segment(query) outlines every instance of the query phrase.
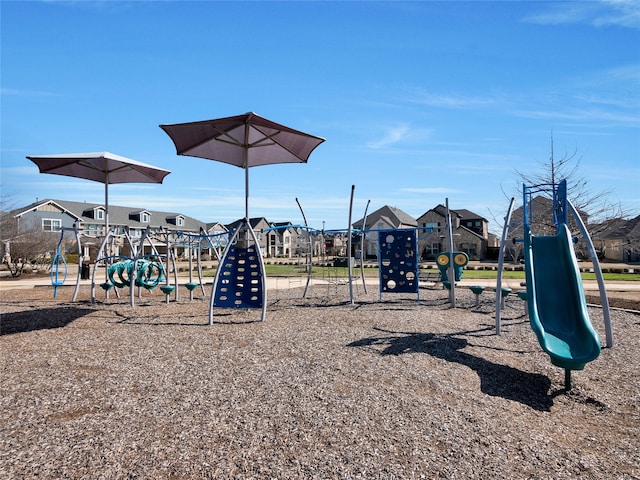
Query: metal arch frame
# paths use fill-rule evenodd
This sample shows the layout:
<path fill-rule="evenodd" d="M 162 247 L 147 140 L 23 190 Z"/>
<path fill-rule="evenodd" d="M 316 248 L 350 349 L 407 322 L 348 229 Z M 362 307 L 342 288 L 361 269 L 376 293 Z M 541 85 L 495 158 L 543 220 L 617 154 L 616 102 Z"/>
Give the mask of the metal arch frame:
<path fill-rule="evenodd" d="M 510 203 L 508 211 L 506 216 L 501 239 L 500 246 L 498 268 L 496 284 L 496 307 L 495 326 L 497 335 L 501 335 L 501 321 L 502 299 L 502 277 L 504 262 L 506 240 L 508 233 L 515 202 L 515 197 L 512 197 Z"/>
<path fill-rule="evenodd" d="M 60 247 L 63 241 L 65 231 L 73 231 L 78 249 L 78 267 L 76 277 L 76 281 L 71 301 L 75 303 L 79 291 L 81 275 L 81 270 L 83 263 L 83 257 L 80 233 L 77 222 L 76 224 L 75 222 L 72 228 L 66 227 L 61 227 L 60 231 L 61 233 L 56 249 L 56 253 L 54 257 L 60 256 Z M 54 288 L 54 298 L 56 298 L 56 290 L 59 285 L 53 284 Z M 65 267 L 67 267 L 66 259 L 62 256 Z M 62 283 L 66 280 L 67 276 L 65 271 L 65 277 Z"/>
<path fill-rule="evenodd" d="M 217 268 L 212 287 L 209 309 L 208 325 L 213 325 L 213 313 L 215 300 L 219 285 L 222 270 L 221 266 L 225 263 L 233 245 L 240 232 L 245 226 L 254 242 L 257 254 L 260 274 L 259 279 L 262 290 L 261 321 L 266 319 L 267 298 L 266 275 L 264 263 L 261 250 L 258 239 L 251 225 L 248 216 L 240 223 L 226 246 Z"/>
<path fill-rule="evenodd" d="M 566 199 L 569 209 L 577 223 L 589 250 L 595 275 L 596 274 L 603 311 L 605 329 L 606 345 L 607 348 L 613 348 L 614 344 L 610 312 L 610 308 L 601 267 L 592 241 L 584 223 L 579 215 L 577 210 L 570 200 Z"/>

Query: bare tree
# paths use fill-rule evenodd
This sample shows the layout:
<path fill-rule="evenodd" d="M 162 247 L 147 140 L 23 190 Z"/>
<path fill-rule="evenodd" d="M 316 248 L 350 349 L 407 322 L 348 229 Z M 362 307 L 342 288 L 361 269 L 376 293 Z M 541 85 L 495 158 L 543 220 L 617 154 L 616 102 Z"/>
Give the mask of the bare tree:
<path fill-rule="evenodd" d="M 33 265 L 42 265 L 46 263 L 50 253 L 55 249 L 59 235 L 54 232 L 45 232 L 37 225 L 19 225 L 9 200 L 7 197 L 0 197 L 0 240 L 2 244 L 3 255 L 2 262 L 6 264 L 12 276 L 17 277 L 23 273 L 26 267 Z"/>
<path fill-rule="evenodd" d="M 536 172 L 529 173 L 516 169 L 516 173 L 521 183 L 530 186 L 547 184 L 556 186 L 561 180 L 567 180 L 567 196 L 581 216 L 584 222 L 589 224 L 589 231 L 592 237 L 597 236 L 609 229 L 612 222 L 623 222 L 633 216 L 633 212 L 626 210 L 620 202 L 612 201 L 612 190 L 593 190 L 588 179 L 581 173 L 580 164 L 581 159 L 578 155 L 577 149 L 572 152 L 566 152 L 559 158 L 555 157 L 553 135 L 551 141 L 551 150 L 549 159 L 538 163 Z M 553 218 L 551 211 L 551 201 L 548 205 L 536 214 L 534 209 L 534 218 L 532 218 L 532 228 L 536 234 L 549 235 L 554 231 Z M 550 190 L 547 194 L 541 192 L 541 196 L 546 196 L 550 201 L 552 194 Z M 570 221 L 570 228 L 576 232 L 576 224 Z M 522 213 L 516 216 L 516 221 L 522 221 Z M 579 251 L 579 255 L 588 253 Z"/>
<path fill-rule="evenodd" d="M 577 149 L 572 152 L 565 151 L 562 157 L 556 158 L 554 151 L 554 143 L 552 135 L 551 140 L 551 151 L 549 159 L 538 163 L 537 172 L 529 173 L 516 169 L 516 173 L 521 182 L 527 185 L 538 185 L 545 184 L 556 185 L 563 179 L 567 179 L 567 196 L 578 211 L 588 215 L 588 219 L 591 224 L 600 223 L 613 219 L 630 218 L 632 213 L 625 210 L 620 202 L 612 201 L 612 193 L 611 189 L 599 191 L 592 189 L 587 178 L 580 172 L 580 163 L 581 159 L 578 155 Z"/>

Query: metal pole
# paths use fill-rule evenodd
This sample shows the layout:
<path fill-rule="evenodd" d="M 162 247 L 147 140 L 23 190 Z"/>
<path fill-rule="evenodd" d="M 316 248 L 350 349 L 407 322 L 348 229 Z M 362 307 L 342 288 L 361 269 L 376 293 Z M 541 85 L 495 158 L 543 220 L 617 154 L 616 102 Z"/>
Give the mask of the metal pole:
<path fill-rule="evenodd" d="M 365 278 L 364 267 L 365 249 L 366 225 L 368 208 L 371 200 L 368 200 L 365 210 L 363 218 L 362 230 L 361 239 L 361 263 L 360 261 L 361 269 L 361 273 L 363 284 L 364 293 L 367 294 L 367 290 Z"/>
<path fill-rule="evenodd" d="M 83 263 L 83 254 L 80 235 L 78 224 L 74 222 L 73 230 L 75 235 L 76 241 L 78 248 L 78 270 L 77 274 L 76 283 L 73 294 L 72 298 L 72 302 L 76 301 L 79 289 L 81 276 L 81 271 Z"/>
<path fill-rule="evenodd" d="M 245 166 L 245 217 L 248 223 L 249 219 L 249 170 L 248 166 Z M 246 156 L 247 155 L 246 150 L 245 151 L 244 155 Z M 246 157 L 245 159 L 245 164 L 246 162 Z"/>
<path fill-rule="evenodd" d="M 501 334 L 501 322 L 502 300 L 502 278 L 506 240 L 508 234 L 510 222 L 515 200 L 512 196 L 508 211 L 506 216 L 500 245 L 497 277 L 496 286 L 496 315 L 495 320 L 496 332 L 497 336 Z"/>
<path fill-rule="evenodd" d="M 449 260 L 449 267 L 448 272 L 450 284 L 449 297 L 449 301 L 452 307 L 455 308 L 455 274 L 453 258 L 453 247 L 454 249 L 453 241 L 453 237 L 451 217 L 449 206 L 448 198 L 446 198 L 446 217 L 448 238 Z"/>
<path fill-rule="evenodd" d="M 350 303 L 354 305 L 353 296 L 353 292 L 352 275 L 351 268 L 352 270 L 351 257 L 351 250 L 352 218 L 353 201 L 354 197 L 355 185 L 352 185 L 351 190 L 350 204 L 349 211 L 348 229 L 347 250 L 347 255 L 348 277 L 350 299 Z"/>
<path fill-rule="evenodd" d="M 107 166 L 105 174 L 105 229 L 103 233 L 106 241 L 108 236 L 109 226 L 109 207 L 108 190 L 109 180 L 108 159 L 105 159 Z M 109 263 L 109 258 L 111 255 L 111 249 L 107 242 L 105 245 L 106 249 L 105 262 L 105 284 L 109 281 L 108 275 Z M 108 299 L 109 297 L 109 290 L 105 288 L 105 298 Z"/>

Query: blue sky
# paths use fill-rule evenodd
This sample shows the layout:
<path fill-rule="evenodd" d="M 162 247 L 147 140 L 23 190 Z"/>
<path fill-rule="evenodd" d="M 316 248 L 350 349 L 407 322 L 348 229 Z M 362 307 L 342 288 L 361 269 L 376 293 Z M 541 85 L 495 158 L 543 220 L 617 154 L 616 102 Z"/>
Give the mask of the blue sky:
<path fill-rule="evenodd" d="M 612 190 L 611 199 L 636 214 L 640 212 L 640 1 L 615 0 L 580 2 L 335 2 L 1 1 L 1 189 L 17 207 L 44 198 L 94 202 L 105 200 L 102 184 L 40 173 L 25 155 L 108 151 L 173 171 L 161 185 L 111 185 L 110 204 L 180 212 L 208 222 L 230 222 L 244 215 L 244 170 L 223 163 L 176 155 L 172 141 L 157 125 L 211 119 L 253 111 L 272 120 L 326 138 L 305 164 L 273 165 L 250 169 L 250 216 L 263 216 L 272 221 L 302 222 L 295 200 L 298 196 L 312 227 L 347 228 L 351 185 L 355 185 L 354 221 L 362 217 L 368 200 L 370 212 L 388 204 L 417 217 L 448 198 L 451 208 L 468 209 L 491 220 L 494 233 L 502 228 L 492 220 L 505 215 L 511 195 L 519 199 L 520 184 L 514 170 L 535 174 L 549 157 L 552 133 L 556 159 L 577 150 L 583 175 L 593 190 Z"/>

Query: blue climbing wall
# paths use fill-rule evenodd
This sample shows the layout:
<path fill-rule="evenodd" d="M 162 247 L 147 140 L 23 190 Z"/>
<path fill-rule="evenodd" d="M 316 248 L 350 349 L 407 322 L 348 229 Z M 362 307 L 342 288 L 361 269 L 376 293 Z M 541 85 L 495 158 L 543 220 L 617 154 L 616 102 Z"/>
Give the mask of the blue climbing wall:
<path fill-rule="evenodd" d="M 417 235 L 415 229 L 395 229 L 391 230 L 382 230 L 378 231 L 380 292 L 399 293 L 417 293 L 419 287 L 418 278 Z"/>
<path fill-rule="evenodd" d="M 263 296 L 260 266 L 257 251 L 255 247 L 242 248 L 232 245 L 221 263 L 221 269 L 215 294 L 214 306 L 226 308 L 253 308 L 262 307 Z"/>

